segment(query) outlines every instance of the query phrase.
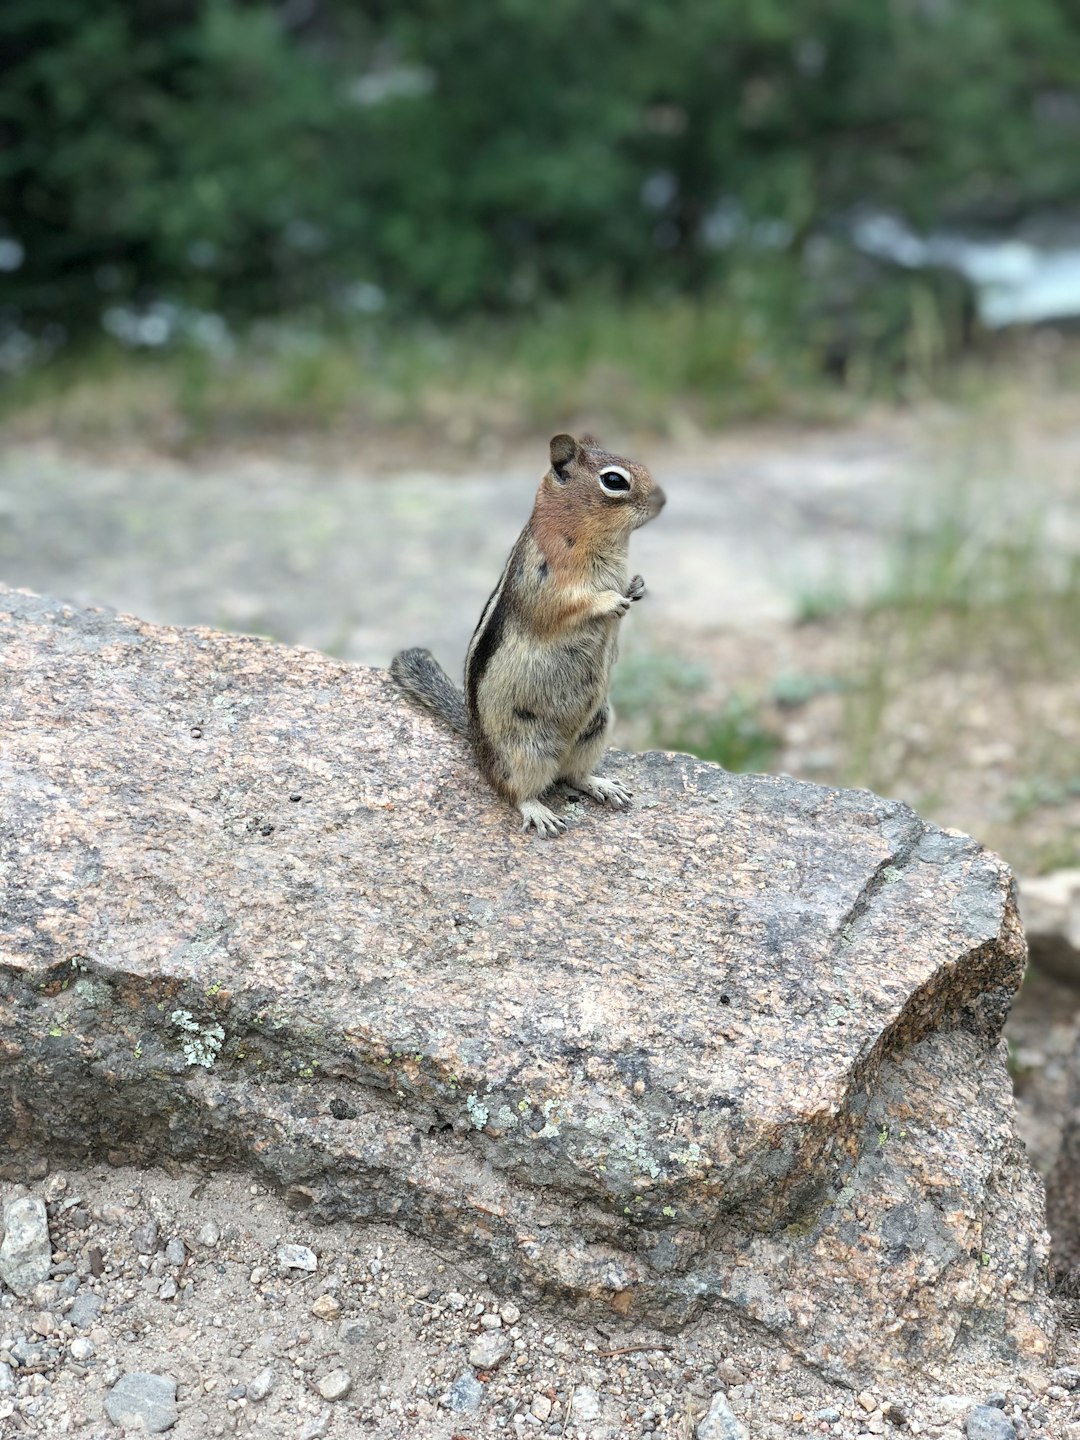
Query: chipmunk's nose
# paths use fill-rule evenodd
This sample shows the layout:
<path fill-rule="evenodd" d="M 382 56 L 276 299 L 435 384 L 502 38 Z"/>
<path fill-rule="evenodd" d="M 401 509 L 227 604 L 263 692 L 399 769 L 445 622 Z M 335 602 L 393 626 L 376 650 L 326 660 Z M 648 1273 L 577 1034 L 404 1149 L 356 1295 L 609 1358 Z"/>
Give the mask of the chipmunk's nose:
<path fill-rule="evenodd" d="M 658 486 L 655 485 L 650 495 L 650 514 L 655 517 L 666 504 L 666 493 Z"/>

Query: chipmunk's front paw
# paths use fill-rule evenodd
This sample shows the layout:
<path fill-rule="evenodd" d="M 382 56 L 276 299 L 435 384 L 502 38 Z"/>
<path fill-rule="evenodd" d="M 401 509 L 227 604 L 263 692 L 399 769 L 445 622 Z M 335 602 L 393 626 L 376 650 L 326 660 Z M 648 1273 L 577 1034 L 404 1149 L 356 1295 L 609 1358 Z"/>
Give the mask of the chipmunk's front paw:
<path fill-rule="evenodd" d="M 632 792 L 620 782 L 595 775 L 590 775 L 572 782 L 574 788 L 600 804 L 616 809 L 626 808 L 632 800 Z"/>
<path fill-rule="evenodd" d="M 626 595 L 629 601 L 635 602 L 641 599 L 645 593 L 645 583 L 641 575 L 636 575 L 630 580 Z"/>
<path fill-rule="evenodd" d="M 566 831 L 566 822 L 540 802 L 535 800 L 522 802 L 519 807 L 523 819 L 522 830 L 527 831 L 531 828 L 544 838 L 552 838 Z"/>

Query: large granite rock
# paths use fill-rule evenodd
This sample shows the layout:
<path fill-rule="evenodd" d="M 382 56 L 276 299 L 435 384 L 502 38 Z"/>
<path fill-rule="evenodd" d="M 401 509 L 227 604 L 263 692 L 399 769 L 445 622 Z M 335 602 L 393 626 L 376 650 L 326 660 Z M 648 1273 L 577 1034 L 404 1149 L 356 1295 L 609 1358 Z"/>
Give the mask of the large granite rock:
<path fill-rule="evenodd" d="M 0 590 L 0 878 L 0 1139 L 129 1157 L 226 1157 L 250 1167 L 318 1218 L 380 1218 L 480 1253 L 501 1284 L 532 1284 L 567 1303 L 680 1326 L 711 1303 L 734 1307 L 830 1373 L 849 1379 L 982 1354 L 994 1362 L 1043 1354 L 1050 1330 L 1040 1189 L 1016 1142 L 1000 1031 L 1025 955 L 1006 868 L 965 837 L 926 826 L 903 805 L 772 777 L 735 776 L 683 755 L 608 756 L 607 769 L 630 783 L 638 801 L 625 815 L 580 808 L 559 841 L 529 839 L 480 780 L 466 745 L 405 705 L 383 674 L 245 637 L 163 628 Z"/>

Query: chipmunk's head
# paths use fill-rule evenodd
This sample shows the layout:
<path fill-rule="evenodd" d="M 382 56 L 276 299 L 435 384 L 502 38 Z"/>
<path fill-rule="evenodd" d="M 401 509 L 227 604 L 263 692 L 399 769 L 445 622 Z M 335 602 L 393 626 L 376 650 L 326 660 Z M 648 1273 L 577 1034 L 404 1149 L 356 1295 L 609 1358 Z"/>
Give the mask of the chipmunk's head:
<path fill-rule="evenodd" d="M 565 496 L 587 520 L 588 527 L 599 535 L 628 533 L 658 516 L 667 498 L 644 466 L 604 450 L 592 436 L 583 436 L 580 441 L 567 434 L 557 434 L 550 442 L 551 467 L 542 487 L 551 494 Z"/>

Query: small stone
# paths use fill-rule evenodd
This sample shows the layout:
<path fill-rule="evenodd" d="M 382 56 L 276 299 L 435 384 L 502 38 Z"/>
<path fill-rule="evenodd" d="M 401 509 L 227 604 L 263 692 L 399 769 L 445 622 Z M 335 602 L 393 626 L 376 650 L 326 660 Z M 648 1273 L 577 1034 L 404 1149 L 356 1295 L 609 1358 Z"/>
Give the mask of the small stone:
<path fill-rule="evenodd" d="M 470 1370 L 466 1371 L 456 1379 L 450 1389 L 447 1402 L 449 1409 L 456 1413 L 464 1413 L 478 1409 L 483 1399 L 483 1387 Z"/>
<path fill-rule="evenodd" d="M 318 1262 L 315 1253 L 308 1247 L 296 1244 L 284 1244 L 277 1250 L 276 1257 L 279 1265 L 284 1269 L 294 1269 L 310 1273 L 314 1273 L 317 1269 Z"/>
<path fill-rule="evenodd" d="M 84 1363 L 93 1358 L 96 1352 L 93 1344 L 87 1337 L 77 1336 L 70 1343 L 69 1352 L 74 1360 L 80 1363 Z"/>
<path fill-rule="evenodd" d="M 967 1440 L 1016 1440 L 1016 1430 L 1010 1420 L 997 1408 L 979 1405 L 975 1407 L 966 1418 L 966 1432 Z"/>
<path fill-rule="evenodd" d="M 5 1362 L 0 1362 L 0 1394 L 8 1394 L 14 1390 L 16 1384 L 13 1373 L 9 1365 Z"/>
<path fill-rule="evenodd" d="M 340 1316 L 342 1307 L 336 1296 L 325 1293 L 316 1299 L 311 1308 L 311 1313 L 320 1319 L 329 1322 L 336 1320 Z"/>
<path fill-rule="evenodd" d="M 157 1292 L 158 1298 L 163 1301 L 167 1301 L 175 1298 L 178 1292 L 178 1287 L 175 1278 L 168 1276 L 162 1282 Z"/>
<path fill-rule="evenodd" d="M 357 1344 L 367 1339 L 371 1329 L 371 1322 L 364 1317 L 351 1317 L 342 1321 L 337 1331 L 339 1340 L 347 1344 Z"/>
<path fill-rule="evenodd" d="M 135 1228 L 132 1235 L 132 1243 L 136 1253 L 143 1255 L 152 1255 L 157 1247 L 159 1228 L 157 1222 L 152 1219 Z"/>
<path fill-rule="evenodd" d="M 1064 1366 L 1054 1370 L 1049 1377 L 1051 1382 L 1068 1390 L 1074 1390 L 1080 1388 L 1080 1367 Z"/>
<path fill-rule="evenodd" d="M 712 1397 L 708 1411 L 699 1423 L 696 1432 L 697 1440 L 748 1440 L 747 1431 L 738 1420 L 731 1408 L 726 1396 L 723 1392 L 717 1392 Z"/>
<path fill-rule="evenodd" d="M 596 1390 L 589 1386 L 582 1385 L 577 1388 L 574 1393 L 571 1406 L 571 1412 L 574 1420 L 580 1423 L 589 1423 L 600 1419 L 601 1407 L 600 1398 Z"/>
<path fill-rule="evenodd" d="M 507 1326 L 512 1326 L 518 1323 L 521 1317 L 521 1310 L 512 1302 L 502 1306 L 500 1311 L 503 1322 Z"/>
<path fill-rule="evenodd" d="M 483 1329 L 488 1330 L 496 1330 L 502 1327 L 502 1320 L 500 1315 L 496 1313 L 485 1313 L 480 1318 L 480 1324 Z"/>
<path fill-rule="evenodd" d="M 55 1321 L 53 1316 L 48 1311 L 44 1311 L 35 1316 L 32 1327 L 37 1334 L 43 1337 L 48 1337 L 55 1331 Z"/>
<path fill-rule="evenodd" d="M 512 1342 L 508 1334 L 501 1331 L 485 1331 L 473 1341 L 468 1353 L 469 1364 L 477 1369 L 489 1371 L 497 1368 L 508 1356 L 512 1348 Z"/>
<path fill-rule="evenodd" d="M 1001 1392 L 993 1392 L 987 1396 L 984 1402 L 986 1406 L 1001 1410 L 1005 1410 L 1007 1405 L 1007 1396 Z"/>
<path fill-rule="evenodd" d="M 20 1338 L 13 1343 L 10 1348 L 10 1354 L 20 1366 L 31 1367 L 43 1364 L 47 1360 L 48 1352 L 45 1344 L 28 1342 L 25 1338 Z"/>
<path fill-rule="evenodd" d="M 25 1296 L 37 1285 L 48 1279 L 52 1260 L 52 1249 L 49 1235 L 47 1213 L 43 1199 L 34 1195 L 24 1195 L 8 1201 L 3 1208 L 4 1241 L 0 1245 L 0 1278 L 16 1295 Z"/>
<path fill-rule="evenodd" d="M 815 1418 L 828 1423 L 838 1423 L 841 1419 L 841 1413 L 835 1406 L 827 1406 L 820 1409 L 815 1412 Z"/>
<path fill-rule="evenodd" d="M 170 1377 L 145 1372 L 132 1372 L 121 1376 L 105 1398 L 105 1410 L 109 1420 L 124 1429 L 156 1434 L 170 1429 L 177 1422 L 176 1383 Z"/>
<path fill-rule="evenodd" d="M 297 1440 L 321 1440 L 326 1435 L 330 1425 L 331 1413 L 327 1412 L 322 1415 L 314 1418 L 305 1423 L 297 1434 Z"/>
<path fill-rule="evenodd" d="M 451 1310 L 460 1311 L 464 1309 L 467 1303 L 465 1297 L 458 1292 L 454 1291 L 448 1291 L 444 1298 L 446 1304 Z"/>
<path fill-rule="evenodd" d="M 729 1387 L 737 1385 L 744 1385 L 747 1381 L 747 1375 L 734 1362 L 726 1358 L 720 1361 L 716 1368 L 717 1375 L 724 1385 Z"/>
<path fill-rule="evenodd" d="M 248 1399 L 255 1402 L 260 1402 L 266 1398 L 273 1386 L 275 1378 L 273 1368 L 265 1367 L 246 1385 L 246 1394 Z"/>
<path fill-rule="evenodd" d="M 109 1204 L 92 1208 L 93 1217 L 103 1224 L 112 1227 L 122 1224 L 126 1217 L 126 1213 L 123 1208 Z"/>
<path fill-rule="evenodd" d="M 323 1399 L 329 1402 L 339 1401 L 347 1397 L 352 1387 L 352 1378 L 347 1370 L 339 1368 L 331 1372 L 316 1383 L 316 1388 Z"/>
<path fill-rule="evenodd" d="M 861 1408 L 867 1412 L 872 1413 L 878 1408 L 876 1398 L 866 1390 L 857 1396 L 857 1401 Z"/>
<path fill-rule="evenodd" d="M 197 1243 L 204 1248 L 214 1248 L 221 1239 L 221 1231 L 219 1225 L 211 1220 L 203 1224 L 197 1235 Z"/>
<path fill-rule="evenodd" d="M 164 1258 L 169 1265 L 178 1266 L 183 1264 L 186 1258 L 186 1248 L 182 1240 L 178 1237 L 172 1237 L 165 1246 L 164 1253 Z"/>
<path fill-rule="evenodd" d="M 538 1394 L 533 1397 L 530 1407 L 530 1412 L 535 1419 L 542 1423 L 546 1422 L 551 1416 L 553 1405 L 549 1397 L 543 1394 Z"/>
<path fill-rule="evenodd" d="M 103 1297 L 91 1291 L 81 1290 L 74 1298 L 72 1305 L 65 1318 L 76 1329 L 87 1329 L 93 1326 L 101 1316 L 103 1305 Z"/>
<path fill-rule="evenodd" d="M 958 1394 L 947 1394 L 936 1399 L 934 1406 L 940 1416 L 944 1419 L 961 1417 L 965 1415 L 978 1405 L 978 1400 L 974 1396 Z"/>

